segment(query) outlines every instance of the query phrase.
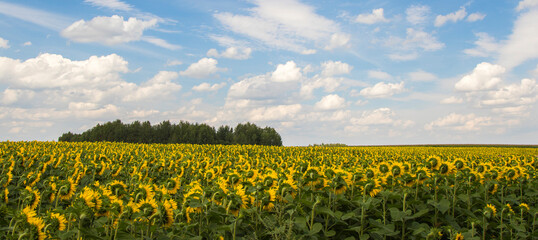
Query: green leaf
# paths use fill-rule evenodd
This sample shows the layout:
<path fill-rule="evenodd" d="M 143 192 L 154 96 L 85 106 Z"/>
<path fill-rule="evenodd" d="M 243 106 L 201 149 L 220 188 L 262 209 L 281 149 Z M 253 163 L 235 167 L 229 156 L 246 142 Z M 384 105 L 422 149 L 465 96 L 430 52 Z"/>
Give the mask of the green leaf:
<path fill-rule="evenodd" d="M 312 235 L 317 234 L 323 227 L 321 223 L 314 223 L 314 224 L 309 234 Z"/>
<path fill-rule="evenodd" d="M 407 220 L 418 218 L 424 215 L 429 212 L 429 209 L 424 209 L 420 210 L 420 211 L 416 213 L 411 216 L 404 218 Z"/>
<path fill-rule="evenodd" d="M 327 231 L 325 234 L 326 237 L 332 237 L 336 235 L 336 232 L 333 230 L 329 230 L 331 231 Z"/>
<path fill-rule="evenodd" d="M 343 240 L 355 240 L 355 237 L 351 236 L 352 237 L 348 237 Z"/>
<path fill-rule="evenodd" d="M 403 221 L 403 217 L 405 216 L 405 213 L 396 208 L 392 207 L 393 208 L 389 208 L 390 213 L 393 220 L 394 221 Z"/>
<path fill-rule="evenodd" d="M 355 213 L 354 212 L 350 212 L 346 214 L 344 214 L 341 218 L 341 220 L 345 220 L 344 221 L 353 217 L 355 217 Z"/>
<path fill-rule="evenodd" d="M 443 198 L 439 203 L 438 207 L 437 208 L 440 212 L 444 214 L 445 213 L 446 213 L 449 208 L 450 210 L 450 203 L 447 199 Z"/>
<path fill-rule="evenodd" d="M 301 230 L 308 231 L 307 222 L 305 217 L 302 217 L 300 216 L 295 218 L 295 223 Z"/>
<path fill-rule="evenodd" d="M 317 207 L 315 211 L 318 213 L 320 213 L 328 215 L 334 218 L 334 212 L 327 207 L 323 206 L 319 207 Z"/>
<path fill-rule="evenodd" d="M 369 235 L 362 235 L 361 237 L 360 235 L 360 240 L 365 240 L 369 239 Z"/>

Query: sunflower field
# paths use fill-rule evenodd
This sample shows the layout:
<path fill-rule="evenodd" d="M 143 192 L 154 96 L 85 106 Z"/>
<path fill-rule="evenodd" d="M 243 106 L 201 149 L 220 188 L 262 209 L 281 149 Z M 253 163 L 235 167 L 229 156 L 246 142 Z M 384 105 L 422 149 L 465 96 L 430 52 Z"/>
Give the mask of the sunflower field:
<path fill-rule="evenodd" d="M 537 169 L 538 165 L 538 148 L 492 147 L 281 147 L 238 145 L 140 144 L 114 143 L 19 142 L 0 142 L 0 239 L 538 239 L 537 213 L 538 193 Z"/>

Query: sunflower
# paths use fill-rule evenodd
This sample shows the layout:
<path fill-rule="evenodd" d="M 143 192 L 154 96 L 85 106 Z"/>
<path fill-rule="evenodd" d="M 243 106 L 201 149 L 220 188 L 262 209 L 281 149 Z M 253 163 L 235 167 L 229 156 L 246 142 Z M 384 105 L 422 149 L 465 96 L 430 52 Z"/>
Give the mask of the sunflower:
<path fill-rule="evenodd" d="M 462 234 L 460 233 L 459 233 L 455 236 L 455 240 L 463 240 L 464 238 Z"/>
<path fill-rule="evenodd" d="M 454 173 L 456 168 L 455 167 L 451 162 L 445 161 L 441 161 L 443 162 L 440 162 L 438 167 L 437 169 L 440 174 L 445 175 L 449 175 Z"/>
<path fill-rule="evenodd" d="M 100 195 L 98 192 L 93 190 L 88 187 L 85 187 L 83 190 L 82 195 L 81 193 L 80 198 L 82 198 L 87 206 L 96 210 L 98 210 L 101 208 L 102 202 Z"/>
<path fill-rule="evenodd" d="M 491 216 L 495 216 L 497 211 L 494 205 L 490 204 L 487 204 L 485 208 L 484 209 L 484 214 L 489 218 Z"/>
<path fill-rule="evenodd" d="M 71 179 L 73 178 L 68 178 L 68 179 L 60 189 L 59 196 L 60 200 L 69 200 L 75 194 L 77 185 L 75 180 Z M 67 190 L 62 190 L 63 186 L 67 186 L 64 188 Z"/>
<path fill-rule="evenodd" d="M 164 205 L 166 217 L 167 220 L 165 225 L 163 225 L 167 228 L 171 227 L 174 222 L 174 210 L 177 210 L 177 203 L 172 199 L 168 200 L 165 200 Z"/>
<path fill-rule="evenodd" d="M 47 237 L 46 236 L 45 232 L 43 232 L 45 225 L 42 219 L 38 217 L 36 217 L 36 213 L 32 208 L 28 207 L 27 207 L 23 209 L 23 213 L 26 217 L 26 221 L 37 229 L 38 237 L 39 240 L 43 240 Z"/>
<path fill-rule="evenodd" d="M 528 212 L 530 210 L 529 206 L 525 203 L 520 203 L 520 205 L 519 205 L 521 209 L 524 209 Z"/>
<path fill-rule="evenodd" d="M 157 213 L 157 210 L 158 206 L 154 198 L 146 198 L 138 203 L 138 206 L 137 206 L 144 215 L 144 216 L 149 217 Z"/>
<path fill-rule="evenodd" d="M 6 187 L 4 190 L 4 201 L 7 205 L 9 198 L 8 199 L 9 191 Z"/>
<path fill-rule="evenodd" d="M 36 209 L 36 208 L 40 201 L 41 197 L 38 191 L 33 189 L 29 186 L 26 186 L 25 190 L 30 194 L 31 203 L 30 206 L 32 209 Z"/>
<path fill-rule="evenodd" d="M 50 213 L 49 219 L 50 219 L 53 225 L 53 226 L 57 226 L 57 230 L 62 231 L 64 231 L 66 228 L 67 221 L 65 217 L 61 214 L 57 213 Z"/>

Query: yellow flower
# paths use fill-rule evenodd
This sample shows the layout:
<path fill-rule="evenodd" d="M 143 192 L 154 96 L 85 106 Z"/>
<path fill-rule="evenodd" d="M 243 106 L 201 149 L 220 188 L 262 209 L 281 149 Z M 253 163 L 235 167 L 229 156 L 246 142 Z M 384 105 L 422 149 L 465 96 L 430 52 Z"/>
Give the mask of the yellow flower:
<path fill-rule="evenodd" d="M 138 208 L 145 213 L 146 216 L 150 216 L 157 213 L 157 210 L 158 206 L 154 198 L 147 198 L 138 203 Z"/>
<path fill-rule="evenodd" d="M 167 221 L 165 225 L 166 228 L 171 227 L 174 221 L 174 213 L 173 211 L 177 209 L 177 204 L 174 200 L 170 199 L 172 200 L 165 200 L 164 205 Z"/>
<path fill-rule="evenodd" d="M 98 211 L 101 207 L 102 201 L 100 198 L 100 197 L 99 193 L 87 187 L 86 186 L 83 190 L 83 192 L 80 196 L 84 201 L 88 207 L 97 209 Z"/>
<path fill-rule="evenodd" d="M 526 209 L 527 213 L 530 209 L 529 206 L 525 203 L 521 203 L 519 206 L 522 208 Z"/>
<path fill-rule="evenodd" d="M 487 204 L 485 208 L 486 211 L 489 209 L 492 213 L 493 216 L 495 216 L 497 211 L 494 205 L 490 204 Z"/>
<path fill-rule="evenodd" d="M 64 216 L 58 213 L 51 213 L 50 216 L 52 220 L 57 221 L 58 225 L 58 230 L 60 231 L 64 231 L 66 229 L 66 225 L 67 221 Z"/>

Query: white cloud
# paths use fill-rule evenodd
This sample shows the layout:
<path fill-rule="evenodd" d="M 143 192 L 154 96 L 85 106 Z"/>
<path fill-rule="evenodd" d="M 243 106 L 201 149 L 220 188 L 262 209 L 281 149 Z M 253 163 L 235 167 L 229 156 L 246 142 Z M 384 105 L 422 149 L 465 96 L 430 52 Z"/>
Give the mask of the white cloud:
<path fill-rule="evenodd" d="M 400 84 L 379 82 L 380 83 L 378 83 L 372 87 L 365 88 L 360 91 L 360 95 L 361 95 L 368 98 L 384 98 L 392 96 L 392 95 L 400 93 L 404 91 L 404 82 L 402 82 L 398 83 Z"/>
<path fill-rule="evenodd" d="M 463 52 L 469 55 L 473 56 L 484 57 L 488 57 L 495 53 L 501 48 L 501 44 L 500 44 L 492 37 L 486 33 L 482 32 L 480 32 L 475 34 L 478 38 L 479 39 L 474 42 L 476 46 L 477 47 L 470 49 L 465 49 Z"/>
<path fill-rule="evenodd" d="M 230 100 L 234 100 L 233 102 L 234 104 L 238 103 L 237 100 L 243 99 L 251 101 L 253 100 L 266 101 L 270 101 L 281 100 L 286 99 L 289 95 L 291 90 L 298 84 L 294 82 L 277 82 L 273 81 L 269 73 L 264 75 L 260 75 L 244 79 L 231 85 L 228 91 L 228 96 L 227 105 Z"/>
<path fill-rule="evenodd" d="M 531 59 L 538 59 L 538 28 L 535 26 L 538 21 L 538 8 L 533 8 L 520 14 L 514 24 L 511 35 L 509 36 L 504 45 L 500 50 L 498 60 L 499 64 L 509 69 L 519 65 L 524 62 Z"/>
<path fill-rule="evenodd" d="M 202 58 L 197 62 L 190 65 L 185 71 L 181 71 L 179 75 L 195 78 L 201 79 L 202 78 L 207 78 L 216 73 L 219 71 L 223 71 L 227 69 L 217 68 L 218 61 L 212 58 Z"/>
<path fill-rule="evenodd" d="M 332 110 L 339 109 L 345 107 L 346 102 L 344 98 L 341 97 L 336 94 L 332 94 L 325 96 L 319 101 L 315 104 L 316 109 L 327 110 Z"/>
<path fill-rule="evenodd" d="M 218 90 L 225 86 L 226 86 L 226 82 L 218 83 L 212 85 L 208 83 L 205 82 L 193 87 L 192 89 L 199 92 L 217 91 Z"/>
<path fill-rule="evenodd" d="M 438 119 L 428 124 L 426 124 L 424 128 L 427 130 L 432 130 L 435 128 L 446 128 L 454 130 L 465 131 L 476 131 L 481 129 L 481 127 L 488 126 L 492 125 L 491 117 L 478 117 L 474 115 L 476 114 L 471 114 L 463 115 L 455 113 L 452 113 L 444 117 Z"/>
<path fill-rule="evenodd" d="M 351 123 L 357 125 L 371 125 L 386 124 L 390 124 L 394 121 L 391 117 L 395 115 L 394 114 L 389 108 L 382 108 L 371 111 L 367 111 L 363 112 L 361 117 L 359 118 L 355 118 L 351 119 Z"/>
<path fill-rule="evenodd" d="M 508 104 L 523 105 L 535 103 L 538 98 L 538 86 L 535 79 L 522 79 L 520 84 L 515 83 L 501 88 L 495 91 L 488 92 L 487 99 L 481 101 L 481 103 L 485 105 L 504 105 Z"/>
<path fill-rule="evenodd" d="M 424 70 L 419 70 L 417 71 L 408 73 L 408 76 L 411 81 L 423 82 L 432 81 L 438 78 L 437 77 L 437 76 L 431 73 L 423 71 Z"/>
<path fill-rule="evenodd" d="M 320 73 L 324 76 L 332 76 L 346 74 L 350 73 L 350 72 L 353 68 L 353 67 L 346 63 L 344 63 L 340 61 L 326 61 L 321 64 L 322 68 L 322 73 Z"/>
<path fill-rule="evenodd" d="M 287 64 L 278 64 L 276 70 L 272 73 L 271 77 L 272 81 L 277 82 L 291 82 L 301 80 L 302 76 L 301 68 L 297 67 L 297 66 L 294 61 L 289 61 L 285 63 Z"/>
<path fill-rule="evenodd" d="M 23 46 L 31 46 L 32 44 L 32 42 L 28 41 L 24 43 L 23 42 Z"/>
<path fill-rule="evenodd" d="M 22 62 L 21 61 L 5 57 L 0 57 L 0 82 L 8 83 L 13 87 L 19 87 L 33 89 L 81 86 L 88 87 L 100 86 L 119 80 L 119 73 L 126 73 L 128 70 L 126 61 L 121 57 L 115 54 L 100 57 L 92 56 L 88 60 L 78 61 L 73 61 L 60 55 L 50 54 L 46 53 Z"/>
<path fill-rule="evenodd" d="M 10 47 L 9 45 L 9 41 L 0 37 L 0 48 L 2 48 L 6 49 Z"/>
<path fill-rule="evenodd" d="M 141 20 L 131 17 L 126 22 L 122 16 L 114 15 L 110 17 L 102 16 L 95 17 L 91 20 L 87 22 L 84 20 L 80 20 L 72 24 L 61 32 L 62 36 L 76 42 L 81 42 L 85 43 L 90 42 L 97 42 L 111 45 L 140 40 L 143 34 L 143 31 L 149 28 L 153 27 L 157 24 L 157 20 L 153 19 L 148 21 Z"/>
<path fill-rule="evenodd" d="M 13 103 L 17 102 L 20 100 L 30 100 L 35 96 L 35 92 L 31 90 L 12 89 L 8 88 L 3 91 L 2 95 L 0 102 L 5 105 L 9 105 Z"/>
<path fill-rule="evenodd" d="M 531 9 L 537 7 L 538 7 L 538 0 L 521 0 L 516 8 L 517 11 L 521 11 L 525 9 Z"/>
<path fill-rule="evenodd" d="M 536 67 L 532 72 L 532 74 L 536 76 L 538 76 L 538 63 Z"/>
<path fill-rule="evenodd" d="M 422 5 L 413 5 L 406 9 L 406 20 L 412 24 L 416 25 L 425 23 L 427 19 L 430 9 L 428 6 Z"/>
<path fill-rule="evenodd" d="M 241 60 L 249 59 L 252 51 L 252 49 L 247 47 L 246 48 L 240 47 L 228 47 L 227 49 L 220 53 L 215 49 L 211 49 L 207 51 L 207 56 L 211 57 L 220 58 L 225 58 Z"/>
<path fill-rule="evenodd" d="M 467 17 L 466 21 L 471 22 L 480 21 L 478 20 L 483 20 L 486 16 L 486 14 L 480 13 L 476 12 L 478 13 L 473 13 L 467 16 Z"/>
<path fill-rule="evenodd" d="M 391 37 L 384 43 L 398 52 L 389 54 L 389 57 L 393 60 L 403 61 L 416 59 L 418 55 L 417 51 L 421 49 L 425 51 L 436 51 L 444 48 L 445 44 L 438 41 L 436 37 L 430 34 L 419 29 L 407 28 L 406 31 L 406 38 L 404 39 L 397 37 Z"/>
<path fill-rule="evenodd" d="M 349 47 L 350 34 L 340 33 L 335 33 L 331 35 L 329 43 L 325 46 L 325 50 L 331 50 L 336 48 L 345 47 Z M 316 53 L 316 51 L 312 49 L 308 49 L 301 52 L 303 54 L 307 55 Z"/>
<path fill-rule="evenodd" d="M 392 76 L 389 74 L 385 72 L 381 71 L 373 70 L 369 70 L 368 73 L 368 77 L 371 78 L 383 80 L 387 80 L 392 79 Z"/>
<path fill-rule="evenodd" d="M 456 22 L 464 19 L 467 15 L 466 9 L 463 7 L 461 7 L 458 11 L 450 13 L 446 15 L 439 15 L 436 17 L 434 25 L 437 27 L 444 25 L 447 21 Z"/>
<path fill-rule="evenodd" d="M 256 108 L 249 112 L 249 119 L 252 121 L 268 121 L 285 120 L 293 118 L 302 108 L 301 104 L 293 104 L 291 105 L 280 105 L 268 107 L 264 107 Z"/>
<path fill-rule="evenodd" d="M 304 52 L 310 53 L 313 51 L 306 51 L 313 48 L 304 46 L 307 45 L 327 46 L 328 49 L 338 45 L 343 45 L 347 44 L 346 37 L 340 31 L 339 25 L 333 21 L 315 13 L 314 8 L 295 0 L 282 0 L 264 1 L 258 0 L 253 2 L 256 6 L 248 10 L 251 15 L 242 15 L 226 12 L 214 14 L 214 17 L 224 25 L 227 29 L 250 38 L 261 42 L 271 47 L 297 52 L 299 53 Z"/>
<path fill-rule="evenodd" d="M 462 98 L 458 98 L 454 96 L 453 96 L 446 98 L 442 99 L 440 103 L 445 104 L 456 104 L 463 103 L 463 99 Z"/>
<path fill-rule="evenodd" d="M 153 44 L 157 46 L 171 50 L 177 50 L 182 48 L 180 45 L 172 44 L 168 42 L 165 40 L 158 38 L 148 36 L 144 36 L 140 39 L 142 40 L 149 43 Z"/>
<path fill-rule="evenodd" d="M 360 14 L 356 17 L 355 21 L 359 23 L 366 24 L 372 24 L 380 22 L 388 22 L 389 20 L 384 17 L 384 10 L 383 8 L 379 8 L 377 9 L 373 9 L 371 14 Z"/>
<path fill-rule="evenodd" d="M 396 53 L 390 54 L 388 55 L 391 60 L 398 61 L 406 61 L 413 60 L 417 58 L 418 58 L 418 53 L 414 52 L 412 53 L 404 54 Z"/>
<path fill-rule="evenodd" d="M 182 65 L 183 63 L 182 61 L 176 60 L 170 60 L 172 61 L 168 61 L 166 64 L 166 66 L 175 66 Z"/>
<path fill-rule="evenodd" d="M 337 88 L 340 87 L 343 80 L 342 78 L 328 77 L 322 77 L 318 75 L 317 75 L 313 77 L 309 79 L 308 79 L 302 83 L 300 91 L 300 95 L 304 98 L 308 99 L 313 97 L 313 91 L 316 89 L 320 88 L 324 88 L 324 91 L 330 93 L 336 91 Z"/>
<path fill-rule="evenodd" d="M 178 77 L 178 72 L 161 71 L 150 80 L 140 85 L 135 91 L 131 92 L 122 99 L 125 101 L 138 101 L 152 98 L 156 96 L 164 97 L 170 95 L 171 93 L 179 91 L 181 89 L 181 85 L 171 82 Z"/>
<path fill-rule="evenodd" d="M 30 8 L 16 4 L 8 3 L 4 2 L 0 2 L 0 13 L 9 16 L 25 21 L 54 30 L 59 31 L 67 26 L 72 23 L 72 19 L 56 14 L 50 13 L 42 10 Z"/>
<path fill-rule="evenodd" d="M 482 62 L 476 66 L 472 73 L 467 75 L 462 78 L 455 84 L 455 88 L 460 91 L 475 91 L 486 90 L 491 89 L 497 86 L 502 80 L 498 77 L 503 74 L 506 70 L 505 68 L 499 65 L 496 65 L 485 62 Z"/>
<path fill-rule="evenodd" d="M 116 10 L 129 11 L 133 10 L 132 6 L 124 2 L 117 0 L 84 0 L 84 2 L 88 3 L 94 6 L 100 7 L 104 7 L 109 8 L 113 10 Z"/>

